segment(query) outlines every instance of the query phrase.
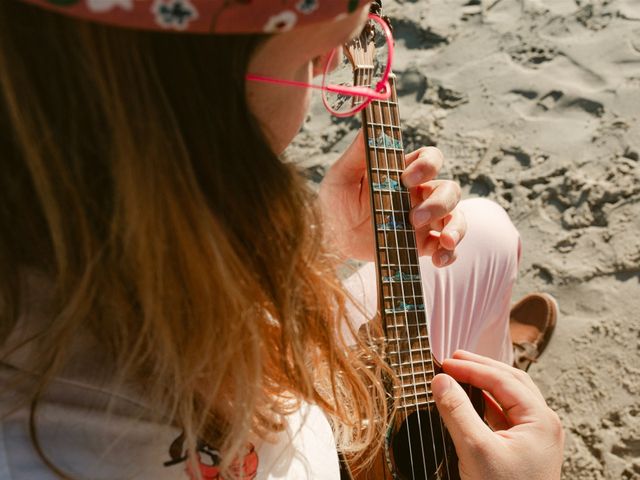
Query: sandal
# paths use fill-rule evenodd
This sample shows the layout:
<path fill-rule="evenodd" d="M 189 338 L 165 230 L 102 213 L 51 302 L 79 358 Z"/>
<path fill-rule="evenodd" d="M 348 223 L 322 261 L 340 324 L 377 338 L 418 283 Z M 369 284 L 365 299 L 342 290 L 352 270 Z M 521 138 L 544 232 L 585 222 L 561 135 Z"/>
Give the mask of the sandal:
<path fill-rule="evenodd" d="M 514 353 L 514 359 L 513 366 L 527 372 L 532 363 L 536 362 L 547 346 L 555 328 L 558 314 L 558 306 L 556 301 L 551 295 L 544 293 L 533 293 L 524 297 L 512 307 L 510 315 L 510 330 Z"/>

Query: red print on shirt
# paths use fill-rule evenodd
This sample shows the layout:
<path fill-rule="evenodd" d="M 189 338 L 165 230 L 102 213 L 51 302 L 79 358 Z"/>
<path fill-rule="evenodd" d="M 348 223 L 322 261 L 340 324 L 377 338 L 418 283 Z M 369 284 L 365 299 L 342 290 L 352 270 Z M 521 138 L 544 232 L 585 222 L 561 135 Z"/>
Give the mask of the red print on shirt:
<path fill-rule="evenodd" d="M 186 466 L 185 471 L 191 480 L 196 480 L 200 478 L 204 480 L 225 480 L 219 468 L 222 459 L 219 450 L 210 446 L 204 442 L 198 441 L 196 452 L 197 458 L 195 462 L 191 462 L 187 454 L 183 451 L 184 435 L 180 435 L 172 444 L 169 450 L 172 460 L 165 462 L 165 466 L 169 466 L 186 461 Z M 249 443 L 246 446 L 242 455 L 233 462 L 230 467 L 233 479 L 244 480 L 252 480 L 256 478 L 259 461 L 257 453 L 253 444 Z"/>
<path fill-rule="evenodd" d="M 255 448 L 252 444 L 248 444 L 242 457 L 237 459 L 231 464 L 230 469 L 232 473 L 232 478 L 240 480 L 252 480 L 256 477 L 258 465 L 258 457 Z M 211 449 L 205 451 L 198 449 L 198 456 L 197 467 L 200 471 L 201 478 L 204 480 L 225 480 L 220 471 L 218 466 L 221 459 L 218 451 Z M 192 480 L 200 479 L 194 471 L 191 463 L 187 463 L 186 472 Z"/>

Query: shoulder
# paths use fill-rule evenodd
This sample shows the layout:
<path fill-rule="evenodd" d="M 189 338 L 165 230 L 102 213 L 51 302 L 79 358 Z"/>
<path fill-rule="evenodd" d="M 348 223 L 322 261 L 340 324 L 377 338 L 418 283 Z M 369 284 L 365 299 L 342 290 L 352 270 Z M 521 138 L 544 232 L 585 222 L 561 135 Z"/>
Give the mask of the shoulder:
<path fill-rule="evenodd" d="M 271 442 L 264 441 L 256 446 L 259 463 L 257 479 L 273 480 L 281 478 L 286 478 L 328 480 L 339 479 L 339 465 L 335 441 L 331 427 L 325 414 L 318 406 L 303 404 L 299 410 L 287 417 L 287 427 Z"/>

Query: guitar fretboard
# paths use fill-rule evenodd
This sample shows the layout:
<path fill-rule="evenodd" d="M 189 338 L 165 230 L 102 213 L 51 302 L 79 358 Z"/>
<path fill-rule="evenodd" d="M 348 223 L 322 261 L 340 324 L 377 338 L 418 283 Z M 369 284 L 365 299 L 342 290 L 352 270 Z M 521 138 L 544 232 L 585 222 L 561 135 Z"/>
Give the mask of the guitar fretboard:
<path fill-rule="evenodd" d="M 404 149 L 400 121 L 395 80 L 392 76 L 389 80 L 393 94 L 388 101 L 372 101 L 363 112 L 363 118 L 376 242 L 380 313 L 387 340 L 387 360 L 400 380 L 393 393 L 400 407 L 410 408 L 432 403 L 431 382 L 434 375 L 434 366 L 430 346 L 424 297 L 422 287 L 415 232 L 409 220 L 409 213 L 411 206 L 409 191 L 402 185 L 400 177 L 405 167 Z"/>

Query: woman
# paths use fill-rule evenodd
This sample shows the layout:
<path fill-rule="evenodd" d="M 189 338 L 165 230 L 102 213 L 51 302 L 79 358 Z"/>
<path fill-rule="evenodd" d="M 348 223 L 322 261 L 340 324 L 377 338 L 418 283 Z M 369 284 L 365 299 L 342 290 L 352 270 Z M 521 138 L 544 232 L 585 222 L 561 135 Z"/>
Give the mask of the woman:
<path fill-rule="evenodd" d="M 371 236 L 355 228 L 366 219 L 367 205 L 356 206 L 365 167 L 356 142 L 327 176 L 319 206 L 293 168 L 276 157 L 292 139 L 306 114 L 310 90 L 245 80 L 249 73 L 308 84 L 330 51 L 360 31 L 366 19 L 368 2 L 197 0 L 14 0 L 0 2 L 0 135 L 3 169 L 0 191 L 1 371 L 3 420 L 0 450 L 1 478 L 336 478 L 336 447 L 365 461 L 382 439 L 386 415 L 383 390 L 362 363 L 360 352 L 379 362 L 361 341 L 352 349 L 342 330 L 352 305 L 335 273 L 336 248 L 342 255 L 372 258 L 372 252 L 353 251 Z M 447 373 L 490 391 L 508 415 L 491 417 L 496 433 L 484 425 L 447 375 L 437 377 L 432 388 L 460 455 L 464 478 L 547 478 L 558 478 L 563 438 L 559 423 L 529 379 L 498 362 L 460 352 L 444 365 Z M 449 266 L 466 229 L 456 186 L 449 182 L 431 183 L 441 163 L 441 154 L 430 148 L 408 155 L 407 187 L 438 187 L 413 209 L 412 219 L 422 236 L 440 221 L 441 239 L 429 246 L 435 266 Z M 482 326 L 448 330 L 473 332 L 477 350 L 509 362 L 509 341 L 504 320 L 495 336 Z M 458 346 L 442 322 L 440 354 Z M 510 291 L 510 282 L 497 305 L 489 296 L 487 310 L 504 310 Z M 511 229 L 506 265 L 515 265 L 516 236 Z M 507 225 L 505 213 L 484 205 Z M 432 214 L 430 221 L 419 221 L 420 212 Z M 323 222 L 332 241 L 323 242 Z M 359 274 L 370 284 L 372 276 L 365 270 Z"/>

